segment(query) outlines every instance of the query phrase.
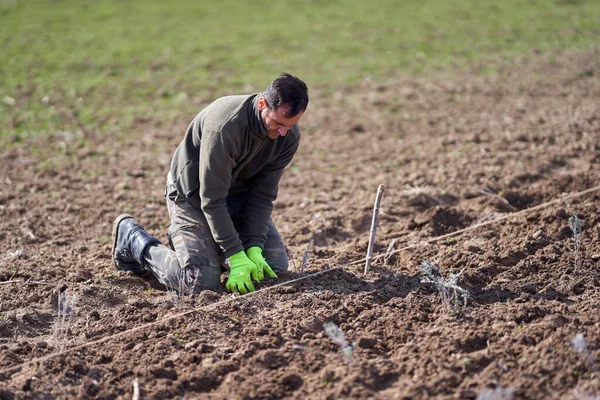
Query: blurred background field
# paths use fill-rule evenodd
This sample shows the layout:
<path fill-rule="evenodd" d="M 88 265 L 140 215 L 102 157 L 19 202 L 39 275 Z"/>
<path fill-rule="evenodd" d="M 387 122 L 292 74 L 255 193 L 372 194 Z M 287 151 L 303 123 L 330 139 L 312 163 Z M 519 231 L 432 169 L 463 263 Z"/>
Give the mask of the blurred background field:
<path fill-rule="evenodd" d="M 479 63 L 478 73 L 493 72 L 495 60 L 535 53 L 595 45 L 600 37 L 600 2 L 596 0 L 529 0 L 483 1 L 474 0 L 330 1 L 152 1 L 0 0 L 0 41 L 2 45 L 0 68 L 0 142 L 3 146 L 19 146 L 30 138 L 62 131 L 95 134 L 108 131 L 125 135 L 148 122 L 157 126 L 179 118 L 187 120 L 205 103 L 222 94 L 260 91 L 274 76 L 285 70 L 306 80 L 311 88 L 333 90 L 355 86 L 365 79 L 383 82 L 400 74 L 417 74 L 440 70 L 449 73 Z"/>

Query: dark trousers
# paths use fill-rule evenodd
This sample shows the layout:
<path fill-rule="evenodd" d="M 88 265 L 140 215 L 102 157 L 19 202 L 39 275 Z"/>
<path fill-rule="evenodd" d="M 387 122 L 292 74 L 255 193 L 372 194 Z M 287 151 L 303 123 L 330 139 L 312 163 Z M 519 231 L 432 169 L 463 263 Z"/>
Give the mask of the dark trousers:
<path fill-rule="evenodd" d="M 146 266 L 167 289 L 176 291 L 180 293 L 189 293 L 207 289 L 215 290 L 220 287 L 220 279 L 223 268 L 228 268 L 222 251 L 214 240 L 207 221 L 202 211 L 184 201 L 178 202 L 166 197 L 167 206 L 171 222 L 169 229 L 170 248 L 161 244 L 151 246 L 145 251 L 144 256 Z M 288 270 L 288 258 L 285 246 L 272 220 L 268 224 L 267 240 L 263 249 L 263 256 L 276 273 Z M 228 210 L 238 233 L 243 232 L 244 195 L 240 194 L 227 196 Z"/>

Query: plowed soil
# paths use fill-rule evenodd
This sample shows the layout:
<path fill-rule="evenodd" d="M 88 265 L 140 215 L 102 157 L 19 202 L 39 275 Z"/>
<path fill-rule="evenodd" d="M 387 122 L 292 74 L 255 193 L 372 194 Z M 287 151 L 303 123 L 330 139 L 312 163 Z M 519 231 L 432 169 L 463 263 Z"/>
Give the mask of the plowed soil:
<path fill-rule="evenodd" d="M 337 91 L 312 89 L 312 102 L 304 119 L 302 147 L 283 179 L 273 217 L 294 258 L 289 273 L 259 285 L 257 294 L 234 297 L 224 290 L 180 298 L 164 290 L 151 277 L 116 271 L 110 259 L 112 221 L 121 212 L 130 212 L 153 234 L 165 242 L 168 220 L 163 193 L 168 164 L 192 114 L 167 123 L 142 115 L 136 130 L 98 136 L 83 132 L 63 132 L 0 152 L 0 399 L 93 398 L 132 398 L 136 381 L 141 398 L 269 399 L 274 398 L 381 399 L 426 398 L 463 399 L 554 398 L 593 399 L 600 395 L 600 204 L 598 190 L 579 196 L 572 194 L 600 186 L 600 60 L 596 52 L 583 50 L 546 56 L 532 55 L 518 60 L 498 61 L 498 72 L 483 74 L 484 64 L 458 75 L 434 74 L 419 78 L 404 77 Z M 422 282 L 421 261 L 436 263 L 445 277 L 465 269 L 457 284 L 470 292 L 467 303 L 449 310 L 432 284 Z M 362 276 L 377 185 L 384 185 L 372 271 Z M 344 353 L 322 328 L 325 321 L 339 325 L 353 351 Z M 569 220 L 575 213 L 582 222 L 581 245 L 577 251 Z M 304 251 L 311 237 L 313 241 L 305 271 L 300 273 Z M 59 294 L 67 309 L 58 310 Z M 465 228 L 463 234 L 439 237 Z"/>

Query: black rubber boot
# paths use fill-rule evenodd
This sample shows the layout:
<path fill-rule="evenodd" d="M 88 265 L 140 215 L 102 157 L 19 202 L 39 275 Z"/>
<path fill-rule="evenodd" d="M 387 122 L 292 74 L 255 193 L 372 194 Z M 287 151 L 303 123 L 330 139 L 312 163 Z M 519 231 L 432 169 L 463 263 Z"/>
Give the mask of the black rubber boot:
<path fill-rule="evenodd" d="M 143 255 L 145 250 L 148 246 L 157 243 L 161 242 L 149 234 L 143 229 L 131 215 L 127 214 L 120 214 L 113 223 L 113 245 L 112 254 L 113 260 L 117 269 L 140 273 L 144 271 L 144 259 Z"/>

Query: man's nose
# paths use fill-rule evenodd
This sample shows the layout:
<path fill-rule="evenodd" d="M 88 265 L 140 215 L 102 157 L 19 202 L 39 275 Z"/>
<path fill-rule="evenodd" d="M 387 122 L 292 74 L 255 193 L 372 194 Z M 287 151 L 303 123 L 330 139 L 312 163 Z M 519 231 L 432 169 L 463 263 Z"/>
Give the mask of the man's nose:
<path fill-rule="evenodd" d="M 287 127 L 283 126 L 277 129 L 278 133 L 282 136 L 285 136 L 287 132 Z"/>

